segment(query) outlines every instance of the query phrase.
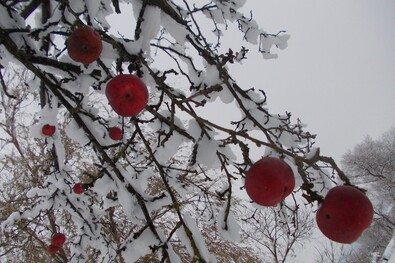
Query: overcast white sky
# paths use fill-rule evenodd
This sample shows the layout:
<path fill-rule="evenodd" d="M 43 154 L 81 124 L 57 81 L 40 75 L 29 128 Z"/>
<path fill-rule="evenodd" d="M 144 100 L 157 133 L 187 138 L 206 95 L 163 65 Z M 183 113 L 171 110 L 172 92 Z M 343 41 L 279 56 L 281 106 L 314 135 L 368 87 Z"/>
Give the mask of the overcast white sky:
<path fill-rule="evenodd" d="M 375 138 L 395 124 L 395 0 L 374 0 L 333 0 L 329 1 L 315 0 L 292 1 L 274 0 L 255 1 L 249 0 L 243 9 L 253 11 L 254 17 L 263 29 L 275 34 L 280 30 L 286 30 L 291 36 L 288 49 L 279 52 L 279 58 L 275 60 L 264 60 L 252 49 L 247 61 L 240 68 L 240 76 L 236 77 L 243 87 L 254 87 L 264 89 L 268 96 L 268 108 L 274 113 L 292 112 L 295 119 L 299 118 L 308 125 L 307 129 L 311 132 L 317 134 L 317 144 L 325 155 L 329 155 L 340 161 L 341 155 L 363 140 L 365 135 L 371 135 Z"/>

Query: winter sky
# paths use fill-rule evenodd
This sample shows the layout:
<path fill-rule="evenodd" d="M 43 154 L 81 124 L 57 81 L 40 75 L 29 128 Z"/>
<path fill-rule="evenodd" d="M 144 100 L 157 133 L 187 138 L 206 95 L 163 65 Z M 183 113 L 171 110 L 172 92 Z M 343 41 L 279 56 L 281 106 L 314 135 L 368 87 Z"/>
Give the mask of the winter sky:
<path fill-rule="evenodd" d="M 366 134 L 376 138 L 395 124 L 395 1 L 389 0 L 374 1 L 370 0 L 333 0 L 329 1 L 315 0 L 292 1 L 276 0 L 265 0 L 263 1 L 247 1 L 243 9 L 247 11 L 252 10 L 255 18 L 263 29 L 271 33 L 276 33 L 281 30 L 285 30 L 291 35 L 288 48 L 279 52 L 279 58 L 275 60 L 263 60 L 252 51 L 247 62 L 240 69 L 239 82 L 246 86 L 262 87 L 268 95 L 268 108 L 274 113 L 292 112 L 294 118 L 299 118 L 308 125 L 306 129 L 317 135 L 317 146 L 321 147 L 321 152 L 334 157 L 338 162 L 345 152 L 356 144 L 362 141 Z"/>
<path fill-rule="evenodd" d="M 271 0 L 263 1 L 247 1 L 244 10 L 253 10 L 254 16 L 262 28 L 272 33 L 284 30 L 291 35 L 288 48 L 279 52 L 279 58 L 275 60 L 262 60 L 260 56 L 250 55 L 249 60 L 240 69 L 240 82 L 244 85 L 250 85 L 263 88 L 268 96 L 268 108 L 273 112 L 280 113 L 290 110 L 295 118 L 300 118 L 310 132 L 317 134 L 317 146 L 321 146 L 321 152 L 335 158 L 339 163 L 342 155 L 356 144 L 362 141 L 366 134 L 376 138 L 395 124 L 395 1 L 389 0 L 374 1 L 366 0 L 334 0 L 330 1 L 314 0 L 293 1 Z M 303 250 L 312 252 L 294 259 L 298 262 L 314 262 L 317 246 L 306 244 Z"/>

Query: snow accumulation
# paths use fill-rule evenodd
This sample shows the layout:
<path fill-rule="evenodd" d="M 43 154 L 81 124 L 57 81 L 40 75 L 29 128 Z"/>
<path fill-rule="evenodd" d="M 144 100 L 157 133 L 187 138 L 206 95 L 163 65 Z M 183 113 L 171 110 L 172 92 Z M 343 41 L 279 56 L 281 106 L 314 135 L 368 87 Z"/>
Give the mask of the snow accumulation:
<path fill-rule="evenodd" d="M 228 204 L 226 202 L 224 205 L 219 211 L 216 218 L 216 226 L 218 231 L 222 237 L 226 240 L 235 242 L 239 242 L 241 241 L 240 232 L 240 227 L 235 218 L 232 212 L 227 210 L 228 208 L 227 209 Z"/>
<path fill-rule="evenodd" d="M 386 261 L 389 263 L 395 263 L 395 230 L 392 238 L 388 244 L 383 254 L 383 263 Z"/>

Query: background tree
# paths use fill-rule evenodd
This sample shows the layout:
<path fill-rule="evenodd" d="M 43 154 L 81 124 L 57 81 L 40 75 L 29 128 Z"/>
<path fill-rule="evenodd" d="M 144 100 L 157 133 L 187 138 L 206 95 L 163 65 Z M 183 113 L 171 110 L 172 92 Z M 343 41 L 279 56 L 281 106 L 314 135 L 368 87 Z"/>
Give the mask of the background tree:
<path fill-rule="evenodd" d="M 352 250 L 349 246 L 341 244 L 336 243 L 331 241 L 326 241 L 322 246 L 316 247 L 317 253 L 316 262 L 319 263 L 351 263 L 350 258 L 351 253 L 352 255 Z M 352 261 L 355 262 L 365 262 L 362 260 L 368 260 L 366 257 L 365 259 L 361 257 L 362 261 Z"/>
<path fill-rule="evenodd" d="M 2 222 L 14 212 L 23 207 L 28 207 L 36 202 L 36 198 L 29 197 L 28 191 L 33 187 L 45 187 L 46 176 L 53 165 L 54 157 L 45 140 L 31 139 L 29 128 L 26 124 L 30 116 L 30 110 L 35 107 L 35 99 L 39 92 L 30 92 L 25 83 L 28 78 L 26 69 L 21 72 L 17 69 L 9 68 L 4 73 L 7 83 L 8 95 L 2 94 L 0 111 L 2 115 L 0 124 L 2 137 L 0 160 L 2 166 L 1 194 L 0 201 L 1 205 L 0 216 Z M 12 231 L 0 236 L 0 258 L 7 262 L 49 262 L 52 257 L 47 249 L 50 241 L 51 233 L 62 232 L 67 233 L 69 237 L 76 232 L 68 214 L 50 209 L 43 214 L 27 221 L 23 220 L 14 226 Z M 241 246 L 233 242 L 221 239 L 215 228 L 202 228 L 201 232 L 211 253 L 215 254 L 219 262 L 260 262 L 259 255 L 247 246 Z M 121 214 L 117 214 L 117 209 L 113 207 L 106 211 L 106 215 L 102 219 L 103 230 L 109 237 L 112 243 L 119 245 L 120 239 L 126 231 L 131 231 L 129 221 Z M 67 158 L 77 165 L 76 169 L 80 169 L 81 179 L 85 183 L 89 184 L 97 171 L 87 156 L 83 156 L 83 152 L 72 140 L 68 140 L 64 142 Z M 188 253 L 179 240 L 172 240 L 172 244 L 184 262 L 190 261 Z M 163 186 L 159 181 L 151 181 L 149 191 L 153 194 L 161 193 Z M 172 219 L 155 215 L 164 230 L 172 225 Z M 68 262 L 66 255 L 70 251 L 64 250 L 53 258 L 54 262 Z M 160 262 L 156 257 L 150 255 L 140 259 L 136 262 Z M 87 262 L 96 262 L 96 253 L 90 253 Z M 113 262 L 124 262 L 123 257 L 118 257 Z M 189 211 L 193 213 L 200 210 L 196 208 Z M 185 206 L 189 203 L 193 206 L 193 202 L 185 202 Z M 61 127 L 67 124 L 62 122 Z"/>
<path fill-rule="evenodd" d="M 375 140 L 368 136 L 359 144 L 345 154 L 342 159 L 342 164 L 344 169 L 351 178 L 354 183 L 370 190 L 368 194 L 374 202 L 375 212 L 376 216 L 372 225 L 360 240 L 361 247 L 357 250 L 356 254 L 364 254 L 369 258 L 381 258 L 387 245 L 393 235 L 395 227 L 395 194 L 393 190 L 395 186 L 395 128 L 392 128 L 386 132 L 379 138 Z"/>
<path fill-rule="evenodd" d="M 292 214 L 300 204 L 322 202 L 322 195 L 335 183 L 351 184 L 349 180 L 330 157 L 322 156 L 317 148 L 313 147 L 315 136 L 304 130 L 304 124 L 298 120 L 294 123 L 290 113 L 277 114 L 267 111 L 265 92 L 249 87 L 240 87 L 231 75 L 233 64 L 245 61 L 250 45 L 265 58 L 277 57 L 271 51 L 272 47 L 285 48 L 289 36 L 283 33 L 269 34 L 257 25 L 251 14 L 245 15 L 239 11 L 244 1 L 152 1 L 146 0 L 54 1 L 0 1 L 0 63 L 3 70 L 15 64 L 30 72 L 25 82 L 36 106 L 36 113 L 23 120 L 24 128 L 6 135 L 3 147 L 15 147 L 14 138 L 27 135 L 43 148 L 26 144 L 15 161 L 24 160 L 25 151 L 33 150 L 32 160 L 39 158 L 39 163 L 31 164 L 31 169 L 21 168 L 36 173 L 43 181 L 32 185 L 26 193 L 13 193 L 30 202 L 18 204 L 18 211 L 8 213 L 1 226 L 4 236 L 17 236 L 26 229 L 32 229 L 31 237 L 39 233 L 35 239 L 41 248 L 54 232 L 67 229 L 67 243 L 58 254 L 41 256 L 50 257 L 56 262 L 135 262 L 147 255 L 162 262 L 215 262 L 218 256 L 209 249 L 210 240 L 240 240 L 234 205 L 238 202 L 237 193 L 251 164 L 260 157 L 269 155 L 284 159 L 292 168 L 297 178 L 297 185 L 291 203 L 299 197 L 296 205 L 289 206 L 284 202 L 282 208 L 284 214 Z M 143 112 L 134 117 L 121 117 L 113 111 L 104 95 L 106 85 L 113 77 L 122 73 L 137 75 L 149 88 L 149 101 Z M 68 54 L 65 44 L 71 33 L 80 26 L 89 26 L 101 37 L 103 49 L 99 58 L 88 65 L 73 61 Z M 222 123 L 203 113 L 207 105 L 215 105 L 219 110 L 224 103 L 233 105 L 240 113 L 229 123 Z M 244 47 L 235 42 L 223 44 L 223 33 L 233 25 L 240 31 Z M 6 84 L 6 78 L 1 74 L 2 94 L 17 104 L 30 99 L 19 99 Z M 111 126 L 122 126 L 122 140 L 118 142 L 109 138 L 108 131 Z M 54 136 L 46 137 L 40 132 L 44 124 L 54 125 L 56 129 Z M 79 196 L 73 192 L 73 186 L 80 181 L 87 190 Z M 110 24 L 108 18 L 121 15 L 125 17 L 123 25 Z M 215 229 L 219 236 L 212 236 L 200 229 Z M 42 165 L 41 160 L 47 158 L 50 165 Z"/>
<path fill-rule="evenodd" d="M 28 78 L 26 70 L 8 68 L 3 79 L 8 79 L 6 84 L 8 94 L 2 96 L 0 109 L 3 114 L 0 124 L 2 131 L 2 150 L 1 159 L 3 179 L 1 183 L 1 209 L 0 214 L 3 222 L 13 212 L 24 206 L 28 206 L 35 203 L 35 198 L 28 197 L 28 193 L 31 187 L 44 187 L 47 172 L 52 168 L 54 159 L 46 140 L 32 139 L 26 122 L 30 116 L 30 110 L 39 105 L 34 105 L 38 92 L 31 92 L 25 84 Z M 211 253 L 215 255 L 220 262 L 263 262 L 261 258 L 272 257 L 273 262 L 284 262 L 291 253 L 295 244 L 305 238 L 311 231 L 313 226 L 311 214 L 304 211 L 299 212 L 295 210 L 288 216 L 282 215 L 283 209 L 269 208 L 262 210 L 258 210 L 245 204 L 239 200 L 234 206 L 237 217 L 242 222 L 246 222 L 242 229 L 242 245 L 222 239 L 215 227 L 201 228 L 201 231 Z M 8 262 L 19 262 L 23 261 L 38 262 L 49 261 L 51 257 L 47 250 L 50 233 L 62 231 L 71 234 L 75 231 L 70 223 L 67 214 L 54 213 L 54 210 L 48 210 L 45 214 L 26 222 L 22 222 L 15 227 L 12 232 L 0 237 L 1 257 Z M 79 167 L 82 181 L 89 184 L 96 171 L 91 165 L 89 159 L 83 157 L 83 151 L 69 139 L 64 144 L 68 158 Z M 106 226 L 105 232 L 112 237 L 112 242 L 118 243 L 123 230 L 127 228 L 127 219 L 115 216 L 116 209 L 108 209 L 107 214 L 107 221 L 102 224 Z M 182 256 L 182 261 L 190 261 L 188 254 L 182 246 L 179 240 L 173 240 L 172 244 L 177 252 Z M 160 193 L 163 186 L 160 181 L 151 181 L 149 191 L 153 194 Z M 160 262 L 151 255 L 138 260 L 138 262 Z M 64 251 L 61 257 L 56 258 L 56 262 L 67 262 Z M 161 226 L 165 228 L 173 223 L 162 219 Z M 262 246 L 268 250 L 270 257 L 265 253 L 260 253 Z M 95 263 L 95 255 L 91 254 L 88 260 Z M 200 211 L 197 206 L 189 212 Z M 54 219 L 59 217 L 65 220 Z M 61 126 L 67 125 L 63 122 Z"/>
<path fill-rule="evenodd" d="M 304 241 L 308 241 L 314 228 L 314 224 L 312 214 L 307 208 L 299 210 L 297 209 L 293 210 L 279 209 L 270 207 L 262 209 L 254 209 L 246 207 L 240 207 L 240 222 L 247 222 L 246 225 L 241 224 L 242 238 L 263 255 L 266 260 L 270 259 L 270 262 L 292 262 L 292 259 L 296 254 L 294 250 L 299 247 L 299 249 Z"/>

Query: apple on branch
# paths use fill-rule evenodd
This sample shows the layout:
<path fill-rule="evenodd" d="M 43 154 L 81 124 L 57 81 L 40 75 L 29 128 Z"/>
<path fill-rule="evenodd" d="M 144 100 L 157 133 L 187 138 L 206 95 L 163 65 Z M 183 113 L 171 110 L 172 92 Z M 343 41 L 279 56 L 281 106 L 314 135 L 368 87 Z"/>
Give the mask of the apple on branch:
<path fill-rule="evenodd" d="M 77 62 L 80 62 L 86 65 L 91 63 L 97 60 L 103 50 L 103 46 L 100 35 L 96 31 L 90 27 L 83 26 L 85 27 L 80 27 L 75 29 L 70 35 L 66 41 L 66 45 L 70 58 Z"/>
<path fill-rule="evenodd" d="M 81 194 L 85 192 L 85 188 L 83 184 L 81 183 L 76 183 L 73 187 L 73 192 L 76 194 Z"/>
<path fill-rule="evenodd" d="M 340 243 L 349 244 L 357 240 L 365 229 L 369 227 L 372 221 L 374 212 L 372 204 L 366 195 L 361 191 L 351 186 L 342 185 L 344 186 L 337 186 L 329 190 L 316 214 L 316 221 L 319 228 L 324 235 L 333 241 Z"/>
<path fill-rule="evenodd" d="M 122 74 L 115 77 L 109 81 L 106 87 L 105 93 L 110 105 L 117 114 L 121 116 L 127 117 L 131 117 L 136 115 L 144 109 L 148 102 L 148 90 L 144 82 L 134 75 Z"/>
<path fill-rule="evenodd" d="M 118 127 L 112 127 L 110 128 L 109 129 L 109 137 L 114 140 L 121 140 L 123 135 L 122 134 L 122 129 Z"/>
<path fill-rule="evenodd" d="M 51 244 L 56 246 L 60 247 L 64 244 L 66 240 L 66 236 L 62 233 L 56 233 L 52 236 L 51 240 Z"/>
<path fill-rule="evenodd" d="M 245 178 L 245 185 L 246 191 L 250 198 L 256 203 L 263 206 L 274 206 L 285 199 L 290 194 L 291 194 L 295 186 L 295 180 L 293 172 L 290 166 L 284 161 L 278 158 L 272 157 L 265 157 L 254 163 L 248 171 Z"/>
<path fill-rule="evenodd" d="M 52 136 L 55 132 L 56 131 L 56 127 L 52 125 L 48 124 L 46 124 L 42 126 L 42 130 L 41 130 L 43 135 L 48 137 Z"/>

